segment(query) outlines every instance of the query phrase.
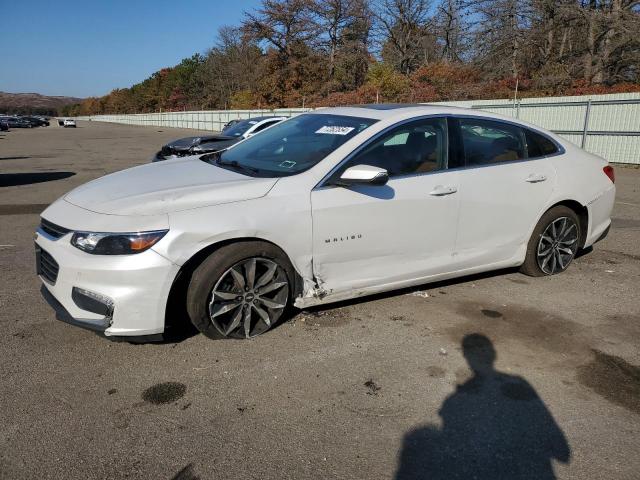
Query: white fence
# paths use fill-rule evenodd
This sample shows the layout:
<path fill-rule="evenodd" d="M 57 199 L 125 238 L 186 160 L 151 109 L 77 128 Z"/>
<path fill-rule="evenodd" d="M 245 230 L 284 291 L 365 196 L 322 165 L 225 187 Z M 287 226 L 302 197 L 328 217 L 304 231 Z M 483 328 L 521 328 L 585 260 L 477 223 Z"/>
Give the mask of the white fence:
<path fill-rule="evenodd" d="M 78 119 L 131 125 L 184 128 L 214 131 L 220 131 L 225 124 L 231 120 L 238 119 L 243 119 L 260 116 L 268 116 L 275 115 L 288 117 L 311 110 L 307 108 L 294 108 L 290 109 L 281 109 L 269 110 L 265 109 L 243 110 L 201 111 L 167 112 L 136 114 L 97 115 L 86 117 L 78 117 Z"/>
<path fill-rule="evenodd" d="M 555 132 L 570 141 L 613 162 L 632 164 L 640 164 L 640 93 L 538 98 L 522 99 L 518 101 L 508 100 L 493 100 L 450 102 L 443 102 L 443 104 L 483 110 L 521 119 Z M 312 109 L 295 108 L 293 109 L 256 110 L 195 111 L 136 114 L 104 115 L 78 118 L 87 120 L 147 126 L 187 128 L 215 131 L 219 131 L 225 123 L 233 119 L 240 119 L 266 115 L 292 116 Z"/>

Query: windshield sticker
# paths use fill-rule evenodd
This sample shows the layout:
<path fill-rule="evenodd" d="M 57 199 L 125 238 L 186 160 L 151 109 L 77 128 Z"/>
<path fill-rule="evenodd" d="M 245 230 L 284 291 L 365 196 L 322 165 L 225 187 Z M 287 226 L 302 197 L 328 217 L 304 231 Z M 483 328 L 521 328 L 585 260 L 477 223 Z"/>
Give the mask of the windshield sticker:
<path fill-rule="evenodd" d="M 342 135 L 346 135 L 353 131 L 355 127 L 335 126 L 323 126 L 314 133 L 321 134 Z"/>
<path fill-rule="evenodd" d="M 287 168 L 291 168 L 295 166 L 296 164 L 296 162 L 287 160 L 279 164 L 280 167 Z"/>

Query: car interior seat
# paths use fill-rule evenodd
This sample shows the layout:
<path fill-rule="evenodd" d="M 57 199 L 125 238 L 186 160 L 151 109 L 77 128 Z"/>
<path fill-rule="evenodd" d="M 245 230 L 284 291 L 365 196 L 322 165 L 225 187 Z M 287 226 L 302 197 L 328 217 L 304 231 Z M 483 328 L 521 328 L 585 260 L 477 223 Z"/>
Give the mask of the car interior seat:
<path fill-rule="evenodd" d="M 510 161 L 521 159 L 519 142 L 514 137 L 501 137 L 494 140 L 491 145 L 491 154 L 487 160 L 490 163 Z"/>

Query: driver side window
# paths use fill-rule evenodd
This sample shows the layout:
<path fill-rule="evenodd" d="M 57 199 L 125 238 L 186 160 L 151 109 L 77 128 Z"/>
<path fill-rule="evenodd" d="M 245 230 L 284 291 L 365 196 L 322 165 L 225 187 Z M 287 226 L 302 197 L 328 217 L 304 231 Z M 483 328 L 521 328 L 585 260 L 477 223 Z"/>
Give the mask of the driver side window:
<path fill-rule="evenodd" d="M 351 166 L 364 164 L 386 169 L 390 178 L 408 175 L 413 175 L 446 169 L 448 153 L 447 122 L 445 118 L 429 118 L 404 124 L 393 129 L 371 143 L 349 161 L 340 171 L 344 171 Z"/>

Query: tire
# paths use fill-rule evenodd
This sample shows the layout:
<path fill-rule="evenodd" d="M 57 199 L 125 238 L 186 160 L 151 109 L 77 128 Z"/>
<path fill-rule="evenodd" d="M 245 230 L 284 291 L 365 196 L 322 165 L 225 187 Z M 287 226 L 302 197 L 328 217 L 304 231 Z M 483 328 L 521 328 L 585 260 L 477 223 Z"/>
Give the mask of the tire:
<path fill-rule="evenodd" d="M 528 243 L 525 261 L 519 270 L 524 274 L 535 277 L 553 275 L 561 273 L 567 269 L 578 251 L 582 241 L 580 221 L 576 213 L 571 209 L 565 206 L 556 206 L 547 211 L 541 218 L 536 226 Z"/>
<path fill-rule="evenodd" d="M 285 253 L 271 243 L 255 241 L 245 241 L 224 246 L 214 251 L 195 269 L 189 284 L 186 301 L 187 312 L 194 326 L 202 333 L 211 339 L 232 338 L 250 338 L 261 334 L 274 327 L 282 318 L 291 302 L 294 290 L 295 272 Z"/>

